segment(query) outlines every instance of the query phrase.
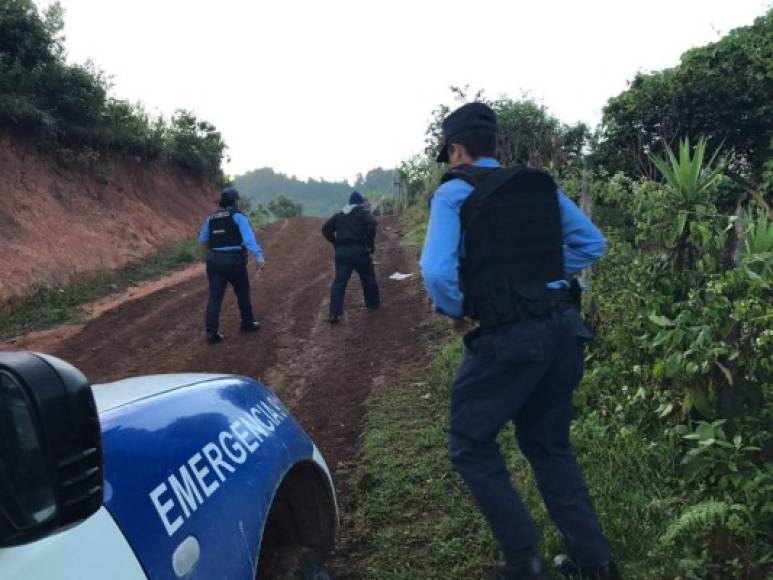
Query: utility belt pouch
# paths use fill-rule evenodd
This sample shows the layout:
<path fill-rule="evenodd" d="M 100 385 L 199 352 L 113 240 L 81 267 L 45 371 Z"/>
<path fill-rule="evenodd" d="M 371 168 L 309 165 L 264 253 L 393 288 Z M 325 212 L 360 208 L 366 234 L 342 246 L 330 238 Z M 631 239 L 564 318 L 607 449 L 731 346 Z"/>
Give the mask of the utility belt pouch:
<path fill-rule="evenodd" d="M 488 284 L 483 292 L 483 298 L 473 301 L 476 305 L 480 323 L 482 328 L 494 328 L 501 325 L 518 321 L 523 318 L 524 314 L 518 302 L 513 299 L 513 293 L 509 283 L 505 280 L 498 280 Z"/>
<path fill-rule="evenodd" d="M 519 308 L 525 316 L 536 318 L 543 318 L 550 315 L 553 310 L 553 301 L 549 291 L 544 281 L 534 281 L 536 282 L 520 283 L 513 285 L 512 290 L 513 300 L 518 304 Z"/>

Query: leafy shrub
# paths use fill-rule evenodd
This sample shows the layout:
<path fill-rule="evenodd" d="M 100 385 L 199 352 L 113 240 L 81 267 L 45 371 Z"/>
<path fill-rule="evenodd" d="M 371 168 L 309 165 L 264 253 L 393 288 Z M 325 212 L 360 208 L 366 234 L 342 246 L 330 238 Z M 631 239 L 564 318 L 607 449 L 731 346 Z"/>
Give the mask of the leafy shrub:
<path fill-rule="evenodd" d="M 303 214 L 303 207 L 300 203 L 296 203 L 284 195 L 280 195 L 275 199 L 270 201 L 267 205 L 267 208 L 277 219 L 301 217 Z"/>
<path fill-rule="evenodd" d="M 662 445 L 681 450 L 682 459 L 670 482 L 685 504 L 663 531 L 661 550 L 670 551 L 685 574 L 759 578 L 773 557 L 769 534 L 773 521 L 773 473 L 769 453 L 773 443 L 768 427 L 773 421 L 773 275 L 770 266 L 770 225 L 764 212 L 753 220 L 746 234 L 746 253 L 737 267 L 725 259 L 729 230 L 733 227 L 737 216 L 722 214 L 717 204 L 722 181 L 712 161 L 706 162 L 703 140 L 693 151 L 685 140 L 677 156 L 666 148 L 667 158 L 654 157 L 654 163 L 665 175 L 665 183 L 617 178 L 610 181 L 620 190 L 610 192 L 608 183 L 600 190 L 599 201 L 630 218 L 601 226 L 610 234 L 610 256 L 595 269 L 589 310 L 599 329 L 599 341 L 592 351 L 586 383 L 589 387 L 579 403 L 606 410 L 611 424 L 636 425 L 639 432 L 662 440 Z"/>

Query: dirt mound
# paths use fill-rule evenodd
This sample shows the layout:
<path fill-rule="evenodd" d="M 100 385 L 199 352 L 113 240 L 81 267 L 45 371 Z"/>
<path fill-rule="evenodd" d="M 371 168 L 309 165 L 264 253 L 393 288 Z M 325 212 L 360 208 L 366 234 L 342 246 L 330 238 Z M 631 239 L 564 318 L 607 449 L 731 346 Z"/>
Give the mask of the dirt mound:
<path fill-rule="evenodd" d="M 62 285 L 94 272 L 114 269 L 146 256 L 171 243 L 194 236 L 206 212 L 211 208 L 217 196 L 212 186 L 193 179 L 174 167 L 144 164 L 132 158 L 104 157 L 87 169 L 66 169 L 33 148 L 0 132 L 0 281 L 0 305 L 10 298 L 26 295 L 35 284 Z"/>

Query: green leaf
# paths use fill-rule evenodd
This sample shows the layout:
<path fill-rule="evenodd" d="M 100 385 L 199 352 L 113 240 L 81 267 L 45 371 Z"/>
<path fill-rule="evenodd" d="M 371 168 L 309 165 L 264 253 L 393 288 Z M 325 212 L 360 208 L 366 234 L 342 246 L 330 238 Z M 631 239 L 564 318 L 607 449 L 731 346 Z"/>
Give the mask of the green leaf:
<path fill-rule="evenodd" d="M 653 313 L 649 315 L 649 320 L 658 326 L 663 327 L 674 327 L 674 322 L 670 319 L 664 316 Z"/>
<path fill-rule="evenodd" d="M 730 370 L 718 361 L 715 361 L 715 363 L 720 370 L 721 370 L 725 377 L 728 383 L 731 387 L 734 383 L 732 374 Z"/>
<path fill-rule="evenodd" d="M 701 422 L 697 428 L 695 432 L 698 436 L 700 440 L 714 439 L 714 427 L 709 423 Z"/>
<path fill-rule="evenodd" d="M 704 418 L 711 418 L 715 415 L 715 411 L 708 398 L 704 389 L 700 388 L 694 388 L 692 391 L 692 399 L 694 407 Z"/>
<path fill-rule="evenodd" d="M 665 361 L 665 367 L 664 369 L 667 377 L 672 377 L 676 375 L 680 369 L 682 360 L 682 357 L 680 353 L 672 353 Z"/>
<path fill-rule="evenodd" d="M 671 235 L 670 239 L 668 241 L 669 245 L 673 245 L 677 241 L 684 231 L 688 216 L 688 213 L 685 211 L 680 211 L 677 216 Z"/>

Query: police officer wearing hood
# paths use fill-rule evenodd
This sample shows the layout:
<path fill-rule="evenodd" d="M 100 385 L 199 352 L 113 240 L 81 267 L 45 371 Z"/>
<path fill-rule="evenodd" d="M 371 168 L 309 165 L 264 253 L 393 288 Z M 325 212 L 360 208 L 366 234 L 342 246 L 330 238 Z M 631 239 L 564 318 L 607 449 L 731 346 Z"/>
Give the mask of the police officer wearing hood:
<path fill-rule="evenodd" d="M 492 530 L 505 559 L 497 564 L 496 577 L 504 580 L 549 578 L 539 551 L 540 533 L 514 487 L 495 438 L 507 423 L 514 422 L 518 443 L 534 472 L 543 499 L 551 517 L 563 536 L 566 554 L 556 556 L 555 563 L 566 577 L 582 579 L 614 579 L 619 577 L 569 438 L 573 392 L 581 380 L 583 369 L 582 341 L 588 334 L 571 302 L 567 279 L 603 255 L 605 240 L 597 228 L 558 188 L 548 173 L 523 166 L 502 168 L 496 159 L 497 123 L 495 112 L 483 103 L 467 103 L 443 120 L 444 143 L 437 159 L 449 167 L 432 199 L 429 227 L 420 262 L 424 282 L 438 312 L 452 319 L 460 331 L 470 318 L 479 325 L 465 335 L 465 356 L 452 388 L 448 452 L 455 470 L 460 474 Z"/>
<path fill-rule="evenodd" d="M 324 225 L 322 229 L 323 236 L 335 247 L 335 276 L 331 289 L 329 320 L 330 324 L 338 324 L 343 313 L 344 299 L 347 285 L 353 271 L 357 272 L 362 283 L 365 305 L 370 312 L 380 307 L 380 295 L 371 254 L 375 252 L 375 239 L 377 223 L 369 211 L 366 200 L 355 190 L 350 196 L 348 204 L 339 212 L 331 217 Z"/>
<path fill-rule="evenodd" d="M 220 209 L 207 217 L 204 223 L 198 241 L 206 247 L 206 269 L 209 282 L 209 298 L 206 311 L 206 337 L 210 345 L 222 341 L 224 337 L 219 331 L 219 321 L 222 302 L 228 283 L 232 286 L 236 295 L 241 317 L 241 332 L 253 332 L 259 329 L 260 323 L 255 320 L 251 303 L 249 277 L 247 269 L 248 251 L 256 258 L 258 271 L 264 268 L 265 262 L 262 250 L 256 239 L 248 218 L 239 209 L 239 192 L 234 188 L 227 188 L 222 191 L 219 204 Z"/>

